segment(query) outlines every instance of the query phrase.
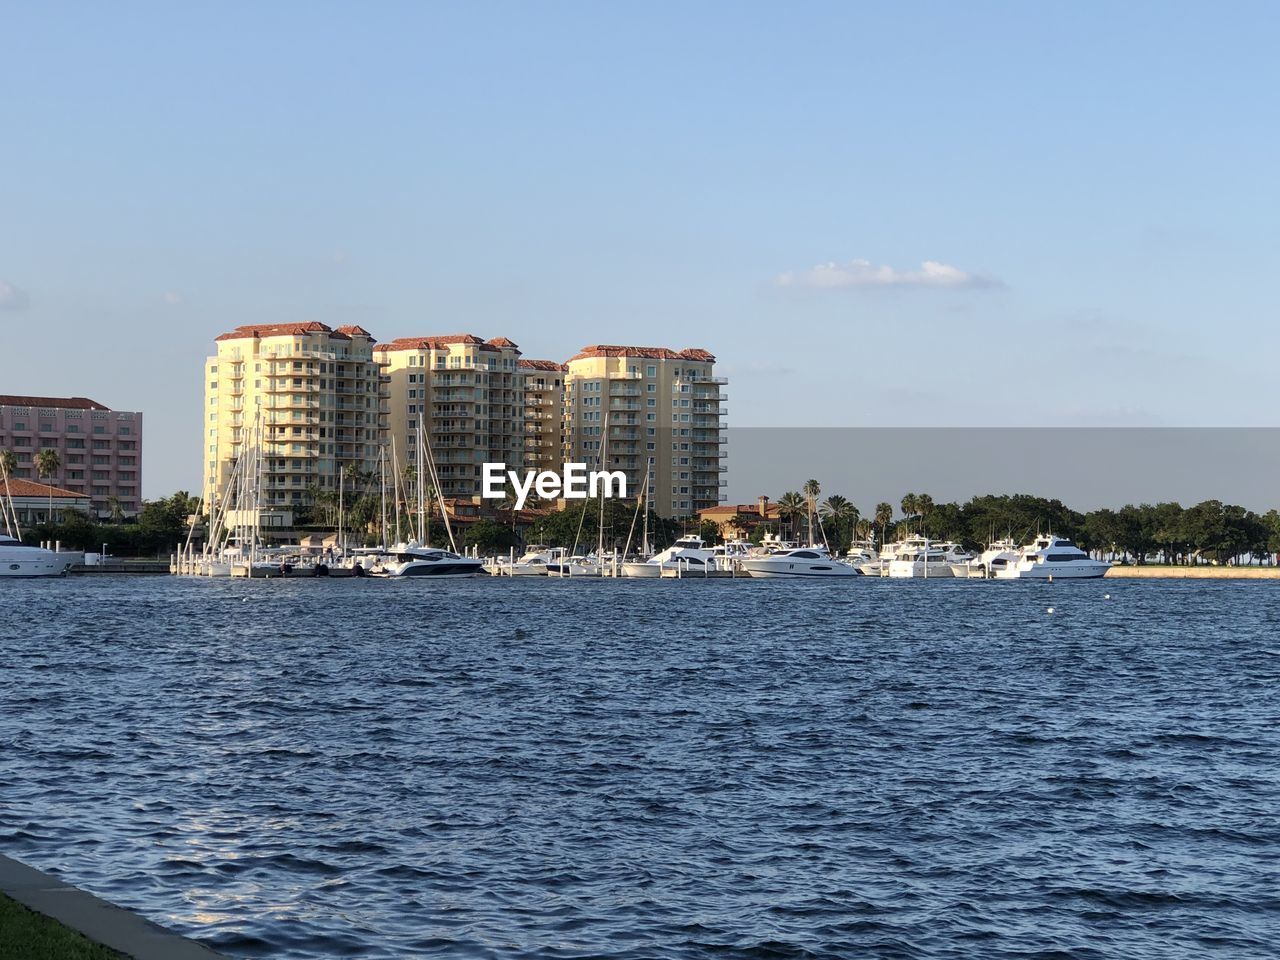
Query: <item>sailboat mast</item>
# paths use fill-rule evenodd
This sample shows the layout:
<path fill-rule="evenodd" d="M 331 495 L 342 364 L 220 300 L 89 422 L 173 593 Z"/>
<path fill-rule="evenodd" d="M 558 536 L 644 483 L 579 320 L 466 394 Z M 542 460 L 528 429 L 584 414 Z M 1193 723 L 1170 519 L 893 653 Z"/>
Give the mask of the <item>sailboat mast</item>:
<path fill-rule="evenodd" d="M 423 446 L 425 431 L 423 414 L 419 411 L 418 418 L 418 425 L 415 473 L 416 477 L 418 508 L 418 525 L 417 538 L 419 543 L 425 545 L 424 517 L 425 513 Z"/>
<path fill-rule="evenodd" d="M 381 546 L 385 549 L 387 545 L 387 515 L 386 492 L 386 449 L 384 445 L 379 451 L 380 488 L 381 508 Z"/>
<path fill-rule="evenodd" d="M 9 535 L 19 540 L 22 538 L 15 508 L 12 501 L 12 494 L 10 486 L 7 465 L 2 457 L 0 457 L 0 477 L 4 484 L 4 497 L 0 499 L 0 511 L 3 515 L 6 529 Z"/>
<path fill-rule="evenodd" d="M 645 483 L 643 488 L 644 508 L 643 535 L 642 550 L 646 559 L 650 556 L 652 552 L 650 547 L 649 534 L 650 488 L 650 476 L 653 464 L 653 458 L 648 458 L 646 469 Z"/>

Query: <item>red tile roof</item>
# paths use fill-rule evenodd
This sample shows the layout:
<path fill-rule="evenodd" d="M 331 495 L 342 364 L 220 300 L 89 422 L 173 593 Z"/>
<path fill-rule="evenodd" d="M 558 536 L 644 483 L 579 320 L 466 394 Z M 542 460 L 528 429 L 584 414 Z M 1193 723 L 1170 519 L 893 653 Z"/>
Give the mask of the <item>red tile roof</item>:
<path fill-rule="evenodd" d="M 56 408 L 88 410 L 109 410 L 109 408 L 88 398 L 80 397 L 63 398 L 10 395 L 0 395 L 0 406 L 14 406 Z"/>
<path fill-rule="evenodd" d="M 527 359 L 518 359 L 517 365 L 520 369 L 534 369 L 548 371 L 557 371 L 562 372 L 567 371 L 567 366 L 558 362 L 549 360 Z"/>
<path fill-rule="evenodd" d="M 5 481 L 0 480 L 0 489 L 4 490 L 6 494 L 15 497 L 35 497 L 48 498 L 51 494 L 54 499 L 74 498 L 79 499 L 89 499 L 86 494 L 63 489 L 20 478 L 9 478 L 6 485 Z"/>
<path fill-rule="evenodd" d="M 568 362 L 580 359 L 604 357 L 651 359 L 681 359 L 702 362 L 714 362 L 716 357 L 707 351 L 699 348 L 689 348 L 679 351 L 658 347 L 621 346 L 615 345 L 591 345 L 585 347 Z"/>
<path fill-rule="evenodd" d="M 474 345 L 480 350 L 490 352 L 499 352 L 500 348 L 492 343 L 488 343 L 473 334 L 451 334 L 449 335 L 398 338 L 388 343 L 380 344 L 375 350 L 382 353 L 409 350 L 427 350 L 438 349 L 451 344 L 463 344 Z"/>
<path fill-rule="evenodd" d="M 359 325 L 345 325 L 337 328 L 336 332 L 351 337 L 360 336 L 372 341 L 375 339 L 369 332 Z"/>
<path fill-rule="evenodd" d="M 518 349 L 518 345 L 506 337 L 491 338 L 488 342 L 489 343 L 497 347 Z"/>
<path fill-rule="evenodd" d="M 326 333 L 334 340 L 350 340 L 348 333 L 333 330 L 325 324 L 315 321 L 308 322 L 246 325 L 236 328 L 231 332 L 216 337 L 215 342 L 236 339 L 281 336 L 296 336 L 314 333 Z"/>

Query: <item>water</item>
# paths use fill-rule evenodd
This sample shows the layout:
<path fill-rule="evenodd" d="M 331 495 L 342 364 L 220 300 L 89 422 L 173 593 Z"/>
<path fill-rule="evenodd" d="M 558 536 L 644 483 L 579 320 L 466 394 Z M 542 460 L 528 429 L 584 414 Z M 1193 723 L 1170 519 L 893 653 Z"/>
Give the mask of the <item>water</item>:
<path fill-rule="evenodd" d="M 238 957 L 672 957 L 1273 957 L 1280 926 L 1280 698 L 1280 594 L 1273 583 L 1099 581 L 1094 583 L 541 581 L 188 581 L 166 577 L 0 582 L 0 849 Z"/>

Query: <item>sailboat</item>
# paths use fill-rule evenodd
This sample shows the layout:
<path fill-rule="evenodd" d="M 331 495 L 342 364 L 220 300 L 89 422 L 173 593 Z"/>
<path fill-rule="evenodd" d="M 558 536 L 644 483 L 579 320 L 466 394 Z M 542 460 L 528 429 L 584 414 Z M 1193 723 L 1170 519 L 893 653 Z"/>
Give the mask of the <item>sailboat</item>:
<path fill-rule="evenodd" d="M 0 513 L 3 517 L 5 532 L 0 535 L 0 577 L 34 578 L 64 576 L 78 554 L 59 554 L 54 551 L 23 543 L 21 539 L 21 531 L 13 501 L 8 473 L 4 461 L 0 458 L 0 480 L 3 484 L 3 490 L 0 494 Z"/>
<path fill-rule="evenodd" d="M 470 577 L 484 572 L 483 562 L 478 558 L 469 557 L 458 553 L 446 506 L 440 491 L 440 483 L 421 413 L 419 413 L 417 455 L 417 496 L 418 504 L 416 537 L 406 542 L 398 543 L 387 549 L 371 572 L 379 576 L 396 578 L 421 577 Z M 425 545 L 426 504 L 423 483 L 424 468 L 436 493 L 452 550 L 447 550 Z M 397 527 L 399 521 L 397 507 Z"/>

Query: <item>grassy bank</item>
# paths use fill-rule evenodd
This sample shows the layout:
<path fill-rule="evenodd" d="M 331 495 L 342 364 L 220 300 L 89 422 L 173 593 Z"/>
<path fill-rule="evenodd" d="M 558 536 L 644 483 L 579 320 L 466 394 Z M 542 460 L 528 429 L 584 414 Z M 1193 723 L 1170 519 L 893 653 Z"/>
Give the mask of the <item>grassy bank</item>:
<path fill-rule="evenodd" d="M 30 910 L 0 893 L 0 960 L 125 960 L 124 955 L 93 942 L 49 918 Z"/>

